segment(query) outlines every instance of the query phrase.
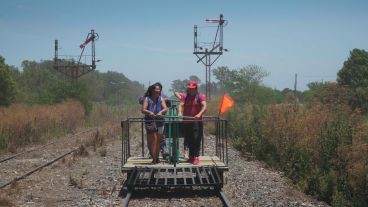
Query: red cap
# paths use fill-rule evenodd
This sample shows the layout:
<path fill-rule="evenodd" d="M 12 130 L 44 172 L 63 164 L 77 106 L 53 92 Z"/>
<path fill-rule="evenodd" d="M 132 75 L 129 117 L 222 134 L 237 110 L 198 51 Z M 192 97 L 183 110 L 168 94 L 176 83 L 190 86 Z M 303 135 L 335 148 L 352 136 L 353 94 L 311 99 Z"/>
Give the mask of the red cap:
<path fill-rule="evenodd" d="M 197 82 L 195 81 L 191 81 L 187 84 L 187 88 L 197 88 L 198 86 Z"/>

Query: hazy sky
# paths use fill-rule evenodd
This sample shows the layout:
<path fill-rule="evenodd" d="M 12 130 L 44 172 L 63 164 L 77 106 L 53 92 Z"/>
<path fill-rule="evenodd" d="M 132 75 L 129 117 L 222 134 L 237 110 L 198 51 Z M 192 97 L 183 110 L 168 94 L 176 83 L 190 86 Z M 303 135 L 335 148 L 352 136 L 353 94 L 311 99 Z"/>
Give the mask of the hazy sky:
<path fill-rule="evenodd" d="M 307 89 L 306 84 L 312 81 L 335 81 L 337 72 L 349 55 L 349 51 L 355 48 L 368 50 L 368 1 L 349 0 L 261 1 L 190 0 L 182 1 L 169 0 L 99 1 L 91 1 L 17 0 L 0 0 L 0 54 L 6 58 L 6 63 L 20 67 L 22 60 L 49 60 L 53 58 L 54 50 L 54 40 L 58 38 L 61 49 L 58 54 L 79 54 L 81 44 L 90 30 L 94 28 L 101 38 L 96 43 L 96 58 L 102 60 L 96 68 L 100 71 L 114 70 L 123 73 L 130 79 L 146 84 L 161 81 L 167 91 L 173 79 L 186 79 L 191 75 L 196 75 L 203 80 L 205 79 L 204 65 L 196 63 L 197 58 L 193 54 L 193 25 L 206 26 L 205 18 L 217 18 L 221 12 L 229 23 L 224 29 L 224 47 L 229 50 L 212 67 L 227 66 L 231 68 L 238 68 L 253 64 L 261 66 L 271 74 L 265 80 L 265 85 L 282 90 L 286 87 L 292 88 L 294 84 L 294 74 L 298 73 L 298 89 L 303 90 Z M 200 32 L 201 38 L 213 39 L 212 28 L 203 28 Z"/>

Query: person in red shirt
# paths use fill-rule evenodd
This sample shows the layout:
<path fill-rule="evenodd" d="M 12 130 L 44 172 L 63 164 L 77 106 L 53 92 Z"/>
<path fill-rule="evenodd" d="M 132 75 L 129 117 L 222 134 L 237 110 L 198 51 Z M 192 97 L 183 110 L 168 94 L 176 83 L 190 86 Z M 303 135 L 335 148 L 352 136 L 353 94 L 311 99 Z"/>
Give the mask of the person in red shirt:
<path fill-rule="evenodd" d="M 181 96 L 180 103 L 178 109 L 178 118 L 183 119 L 184 114 L 184 120 L 189 120 L 183 122 L 184 133 L 184 137 L 185 141 L 188 145 L 189 151 L 189 162 L 195 165 L 199 164 L 199 158 L 200 146 L 203 136 L 203 126 L 202 117 L 205 112 L 207 108 L 206 98 L 204 94 L 198 92 L 198 84 L 194 81 L 190 81 L 187 85 L 187 93 Z"/>

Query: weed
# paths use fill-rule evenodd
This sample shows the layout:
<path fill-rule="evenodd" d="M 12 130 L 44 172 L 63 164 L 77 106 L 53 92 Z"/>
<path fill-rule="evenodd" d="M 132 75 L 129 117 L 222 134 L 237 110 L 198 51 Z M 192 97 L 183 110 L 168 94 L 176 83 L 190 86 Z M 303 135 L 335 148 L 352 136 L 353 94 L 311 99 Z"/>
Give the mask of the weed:
<path fill-rule="evenodd" d="M 84 157 L 87 157 L 89 155 L 89 151 L 88 153 L 86 146 L 82 144 L 78 149 L 77 155 Z"/>
<path fill-rule="evenodd" d="M 69 177 L 69 185 L 75 187 L 80 188 L 78 189 L 82 188 L 83 185 L 82 180 L 78 180 L 77 178 L 72 176 L 71 174 Z"/>
<path fill-rule="evenodd" d="M 86 175 L 90 173 L 89 172 L 87 169 L 85 169 L 82 174 L 82 175 Z"/>
<path fill-rule="evenodd" d="M 0 134 L 0 150 L 5 149 L 8 147 L 8 137 L 1 133 Z"/>
<path fill-rule="evenodd" d="M 77 182 L 76 178 L 75 178 L 70 175 L 69 178 L 69 185 L 72 186 L 76 187 L 77 186 Z"/>
<path fill-rule="evenodd" d="M 100 155 L 100 156 L 105 157 L 106 157 L 107 153 L 107 149 L 105 148 L 103 148 L 99 151 Z"/>

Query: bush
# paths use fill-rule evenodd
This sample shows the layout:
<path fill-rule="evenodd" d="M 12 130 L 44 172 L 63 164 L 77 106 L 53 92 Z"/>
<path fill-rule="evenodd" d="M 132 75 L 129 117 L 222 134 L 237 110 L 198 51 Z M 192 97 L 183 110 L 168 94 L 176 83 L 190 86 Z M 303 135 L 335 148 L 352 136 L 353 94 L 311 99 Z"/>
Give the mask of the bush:
<path fill-rule="evenodd" d="M 357 206 L 367 206 L 367 192 L 368 156 L 361 156 L 368 154 L 368 127 L 359 114 L 348 110 L 344 104 L 340 109 L 339 106 L 329 107 L 325 105 L 316 104 L 305 107 L 300 105 L 296 108 L 289 104 L 279 104 L 264 107 L 249 105 L 240 109 L 230 111 L 228 115 L 230 136 L 234 139 L 235 147 L 244 154 L 251 153 L 257 158 L 265 161 L 271 165 L 284 171 L 287 176 L 303 190 L 307 193 L 318 196 L 318 198 L 336 206 L 352 205 Z"/>
<path fill-rule="evenodd" d="M 7 136 L 3 135 L 5 134 L 0 133 L 0 150 L 5 149 L 8 147 L 8 140 Z"/>

